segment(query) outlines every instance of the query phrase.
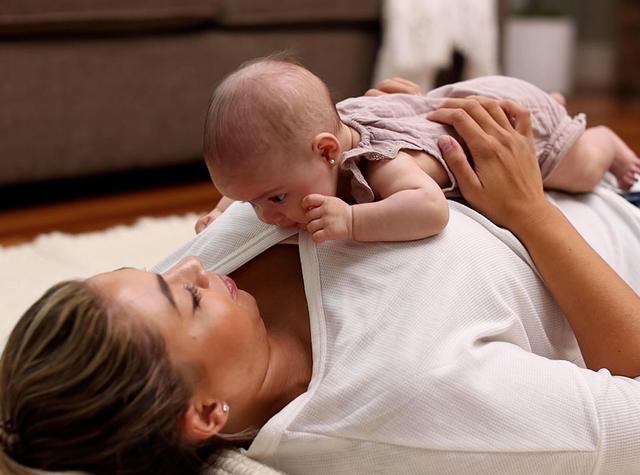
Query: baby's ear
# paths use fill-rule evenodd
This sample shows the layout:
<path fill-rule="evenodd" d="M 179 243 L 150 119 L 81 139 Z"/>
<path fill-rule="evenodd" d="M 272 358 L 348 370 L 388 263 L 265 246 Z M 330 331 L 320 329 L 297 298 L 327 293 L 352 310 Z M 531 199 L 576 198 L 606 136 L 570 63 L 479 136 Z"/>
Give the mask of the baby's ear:
<path fill-rule="evenodd" d="M 341 148 L 340 143 L 335 135 L 327 132 L 323 132 L 316 135 L 312 141 L 312 152 L 317 155 L 323 158 L 328 162 L 334 160 L 333 164 L 339 159 L 342 151 Z"/>

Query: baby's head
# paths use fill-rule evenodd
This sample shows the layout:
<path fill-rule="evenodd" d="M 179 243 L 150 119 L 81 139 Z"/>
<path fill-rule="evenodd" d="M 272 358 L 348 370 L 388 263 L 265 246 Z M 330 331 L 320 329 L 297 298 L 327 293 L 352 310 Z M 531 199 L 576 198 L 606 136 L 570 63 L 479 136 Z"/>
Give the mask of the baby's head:
<path fill-rule="evenodd" d="M 288 60 L 269 57 L 248 62 L 226 78 L 217 88 L 212 97 L 206 119 L 204 138 L 204 157 L 213 181 L 220 192 L 231 199 L 251 202 L 262 221 L 289 227 L 306 222 L 300 202 L 309 192 L 335 196 L 338 176 L 338 166 L 342 150 L 338 138 L 342 125 L 327 87 L 318 77 L 303 67 Z"/>

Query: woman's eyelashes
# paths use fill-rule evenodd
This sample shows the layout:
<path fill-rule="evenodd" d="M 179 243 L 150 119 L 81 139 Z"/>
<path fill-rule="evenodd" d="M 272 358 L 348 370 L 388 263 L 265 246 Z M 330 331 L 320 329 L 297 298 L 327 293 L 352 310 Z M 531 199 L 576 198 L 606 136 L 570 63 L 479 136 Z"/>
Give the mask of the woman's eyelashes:
<path fill-rule="evenodd" d="M 185 283 L 184 288 L 191 294 L 193 309 L 194 311 L 200 307 L 200 303 L 202 298 L 201 290 L 192 283 Z"/>
<path fill-rule="evenodd" d="M 280 203 L 285 200 L 286 194 L 279 194 L 281 195 L 276 195 L 269 198 L 269 201 L 276 203 Z"/>

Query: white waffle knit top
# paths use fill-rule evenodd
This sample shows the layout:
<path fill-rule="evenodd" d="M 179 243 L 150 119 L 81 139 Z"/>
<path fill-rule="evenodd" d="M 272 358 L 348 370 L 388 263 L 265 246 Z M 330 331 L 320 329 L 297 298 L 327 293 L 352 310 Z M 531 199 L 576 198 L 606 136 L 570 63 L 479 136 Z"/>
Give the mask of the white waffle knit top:
<path fill-rule="evenodd" d="M 458 474 L 462 473 L 521 474 L 640 473 L 640 382 L 585 369 L 576 341 L 560 310 L 545 289 L 520 243 L 511 235 L 464 206 L 452 201 L 449 225 L 440 235 L 420 241 L 399 243 L 328 242 L 316 246 L 305 232 L 299 235 L 299 247 L 312 335 L 313 373 L 308 390 L 266 422 L 246 454 L 285 472 L 306 474 L 407 473 Z M 577 199 L 554 193 L 559 206 L 602 254 L 636 290 L 640 290 L 640 212 L 605 189 Z M 157 266 L 160 271 L 188 253 L 200 256 L 208 268 L 226 273 L 292 233 L 257 222 L 249 205 L 234 205 L 219 222 Z"/>

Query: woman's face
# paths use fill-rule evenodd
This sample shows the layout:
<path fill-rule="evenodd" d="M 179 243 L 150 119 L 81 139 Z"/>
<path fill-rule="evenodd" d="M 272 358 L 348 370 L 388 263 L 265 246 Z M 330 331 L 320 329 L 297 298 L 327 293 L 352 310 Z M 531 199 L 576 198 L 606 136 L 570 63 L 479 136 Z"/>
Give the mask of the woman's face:
<path fill-rule="evenodd" d="M 158 274 L 127 268 L 98 275 L 89 279 L 89 283 L 105 298 L 125 309 L 126 314 L 142 319 L 147 325 L 160 331 L 166 342 L 170 359 L 177 364 L 187 364 L 198 369 L 198 382 L 196 391 L 202 395 L 228 402 L 232 407 L 234 403 L 245 405 L 248 401 L 242 400 L 264 380 L 268 358 L 268 343 L 266 331 L 255 300 L 250 294 L 237 288 L 232 280 L 227 277 L 205 271 L 198 259 L 189 256 L 164 274 Z"/>

